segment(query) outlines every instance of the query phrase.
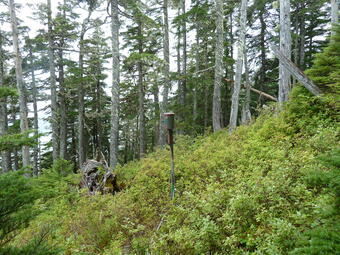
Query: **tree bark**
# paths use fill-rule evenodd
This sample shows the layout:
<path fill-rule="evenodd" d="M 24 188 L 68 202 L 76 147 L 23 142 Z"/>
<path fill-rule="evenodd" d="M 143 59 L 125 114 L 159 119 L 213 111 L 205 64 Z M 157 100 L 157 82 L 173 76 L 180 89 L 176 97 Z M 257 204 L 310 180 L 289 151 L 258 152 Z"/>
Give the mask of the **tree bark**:
<path fill-rule="evenodd" d="M 239 96 L 241 83 L 243 64 L 244 52 L 245 42 L 246 26 L 247 4 L 247 0 L 242 0 L 241 4 L 240 13 L 240 29 L 238 43 L 238 54 L 236 66 L 236 70 L 234 88 L 232 98 L 231 110 L 229 128 L 229 133 L 233 132 L 237 125 L 238 110 L 239 104 Z"/>
<path fill-rule="evenodd" d="M 242 114 L 241 121 L 242 119 L 242 124 L 245 125 L 249 124 L 251 121 L 250 101 L 250 89 L 251 87 L 249 75 L 249 69 L 248 65 L 246 49 L 244 51 L 244 57 L 245 75 L 245 83 L 246 91 L 245 100 L 243 105 Z"/>
<path fill-rule="evenodd" d="M 84 58 L 84 40 L 85 34 L 87 30 L 87 26 L 90 20 L 91 15 L 93 11 L 89 9 L 87 18 L 84 19 L 82 23 L 80 37 L 79 45 L 80 49 L 79 56 L 80 81 L 78 89 L 78 103 L 79 107 L 78 114 L 78 157 L 79 167 L 81 167 L 86 160 L 86 149 L 87 147 L 85 143 L 85 117 L 84 94 L 84 84 L 83 80 Z"/>
<path fill-rule="evenodd" d="M 290 28 L 291 30 L 290 13 L 290 0 L 280 0 L 280 50 L 286 58 L 291 59 L 291 35 Z M 279 102 L 282 103 L 288 100 L 289 95 L 291 88 L 291 76 L 287 69 L 284 66 L 280 61 L 279 68 Z"/>
<path fill-rule="evenodd" d="M 111 105 L 111 119 L 110 142 L 110 167 L 114 169 L 118 162 L 118 146 L 119 142 L 118 138 L 119 132 L 119 88 L 120 73 L 119 50 L 119 26 L 120 26 L 118 14 L 119 11 L 118 6 L 118 0 L 111 0 L 111 24 L 112 46 L 112 72 Z"/>
<path fill-rule="evenodd" d="M 187 73 L 187 39 L 186 22 L 184 18 L 183 22 L 182 27 L 182 40 L 183 38 L 182 46 L 183 54 L 182 52 L 183 57 L 182 62 L 183 60 L 182 69 L 182 90 L 181 99 L 182 97 L 181 103 L 184 108 L 186 103 L 187 85 L 187 77 L 186 79 Z M 182 15 L 185 15 L 186 11 L 186 1 L 184 0 L 182 0 Z"/>
<path fill-rule="evenodd" d="M 13 150 L 13 170 L 15 171 L 19 170 L 19 160 L 18 151 L 15 147 Z M 14 124 L 16 121 L 16 108 L 15 104 L 12 104 L 11 107 L 11 122 Z"/>
<path fill-rule="evenodd" d="M 339 0 L 331 0 L 331 23 L 334 27 L 334 25 L 338 25 L 339 6 Z M 335 35 L 335 31 L 333 28 L 331 33 L 333 37 Z"/>
<path fill-rule="evenodd" d="M 199 54 L 199 24 L 197 20 L 196 31 L 196 39 L 195 58 L 195 68 L 196 80 L 195 84 L 193 88 L 193 119 L 194 123 L 196 123 L 197 117 L 197 93 L 199 81 L 200 74 L 199 73 L 200 61 Z"/>
<path fill-rule="evenodd" d="M 165 146 L 166 134 L 165 129 L 163 125 L 164 119 L 164 114 L 168 109 L 168 93 L 170 86 L 170 61 L 169 38 L 169 28 L 168 5 L 168 0 L 164 0 L 163 3 L 163 25 L 164 31 L 163 44 L 164 66 L 163 72 L 164 78 L 164 82 L 162 94 L 163 99 L 162 100 L 160 112 L 160 127 L 159 132 L 160 130 L 159 139 L 159 143 L 161 146 Z"/>
<path fill-rule="evenodd" d="M 306 40 L 305 37 L 306 33 L 305 22 L 305 18 L 303 17 L 301 17 L 300 24 L 300 32 L 299 37 L 300 37 L 299 60 L 299 66 L 301 70 L 304 70 L 305 68 L 305 44 Z"/>
<path fill-rule="evenodd" d="M 145 117 L 144 100 L 145 94 L 143 80 L 143 69 L 142 60 L 140 59 L 137 64 L 138 78 L 138 99 L 139 105 L 138 109 L 139 123 L 138 122 L 139 128 L 139 157 L 142 158 L 145 156 L 146 152 L 146 144 L 145 123 Z M 138 41 L 138 48 L 139 54 L 143 54 L 143 48 L 142 29 L 142 23 L 140 19 L 140 17 L 138 17 Z"/>
<path fill-rule="evenodd" d="M 8 127 L 7 106 L 7 100 L 5 96 L 4 98 L 0 98 L 0 136 L 6 135 Z M 5 59 L 3 49 L 2 47 L 3 43 L 3 36 L 1 30 L 0 33 L 0 87 L 5 86 L 4 83 L 4 63 Z M 11 168 L 11 158 L 10 151 L 2 151 L 1 153 L 2 165 L 2 171 L 3 173 L 8 172 Z"/>
<path fill-rule="evenodd" d="M 213 128 L 214 132 L 219 130 L 222 128 L 221 121 L 221 88 L 223 72 L 223 15 L 223 0 L 215 0 L 216 14 L 215 20 L 216 24 L 216 38 L 215 61 L 215 73 L 214 82 L 213 105 L 212 116 Z"/>
<path fill-rule="evenodd" d="M 17 87 L 19 94 L 20 118 L 20 128 L 22 133 L 27 132 L 29 128 L 28 119 L 27 103 L 26 90 L 23 78 L 22 67 L 22 61 L 21 54 L 19 48 L 18 33 L 17 24 L 17 20 L 15 12 L 14 0 L 9 0 L 9 8 L 11 20 L 12 33 L 13 37 L 13 47 L 15 55 L 15 60 L 16 70 L 15 68 L 16 75 L 16 79 Z M 28 167 L 30 164 L 30 154 L 28 146 L 22 146 L 22 157 L 23 167 Z"/>
<path fill-rule="evenodd" d="M 54 162 L 59 156 L 59 149 L 58 136 L 59 132 L 58 123 L 58 115 L 57 98 L 56 81 L 55 66 L 55 62 L 53 46 L 53 34 L 52 17 L 51 4 L 51 0 L 47 0 L 47 6 L 48 28 L 48 50 L 49 66 L 50 78 L 49 76 L 51 95 L 51 110 L 52 142 L 52 156 Z"/>
<path fill-rule="evenodd" d="M 66 91 L 64 81 L 65 81 L 64 74 L 64 66 L 63 49 L 65 41 L 64 36 L 62 31 L 62 33 L 60 41 L 60 47 L 61 47 L 58 51 L 58 55 L 59 59 L 58 63 L 59 75 L 58 79 L 59 83 L 59 92 L 60 118 L 59 122 L 60 126 L 60 135 L 59 139 L 60 143 L 59 142 L 60 150 L 60 158 L 65 159 L 66 159 L 67 153 L 67 117 L 66 110 L 67 112 Z M 66 19 L 66 16 L 65 9 L 63 9 L 63 19 Z M 66 4 L 65 0 L 64 1 L 64 7 Z"/>
<path fill-rule="evenodd" d="M 31 45 L 29 45 L 29 51 L 31 70 L 32 90 L 33 103 L 34 119 L 33 123 L 35 131 L 35 134 L 37 135 L 39 134 L 38 115 L 37 99 L 38 93 L 36 85 L 36 82 L 34 68 L 33 54 Z M 37 143 L 33 149 L 34 174 L 37 175 L 39 174 L 39 139 L 38 137 L 36 141 Z"/>

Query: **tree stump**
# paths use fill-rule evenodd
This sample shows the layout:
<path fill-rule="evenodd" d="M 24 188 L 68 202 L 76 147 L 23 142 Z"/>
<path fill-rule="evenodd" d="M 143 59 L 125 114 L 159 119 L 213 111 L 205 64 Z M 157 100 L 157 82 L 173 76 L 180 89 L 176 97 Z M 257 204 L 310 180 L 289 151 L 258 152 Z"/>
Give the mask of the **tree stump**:
<path fill-rule="evenodd" d="M 119 190 L 117 183 L 116 176 L 109 168 L 102 163 L 94 160 L 88 160 L 81 166 L 82 180 L 80 184 L 81 188 L 87 188 L 90 194 L 94 194 L 99 192 L 102 194 L 106 194 L 108 193 L 113 194 Z"/>

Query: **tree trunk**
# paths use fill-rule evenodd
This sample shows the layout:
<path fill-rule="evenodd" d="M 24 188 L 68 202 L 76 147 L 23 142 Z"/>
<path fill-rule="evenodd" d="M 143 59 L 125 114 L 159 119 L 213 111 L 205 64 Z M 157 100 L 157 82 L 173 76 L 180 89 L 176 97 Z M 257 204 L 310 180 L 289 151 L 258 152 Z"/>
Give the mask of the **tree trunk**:
<path fill-rule="evenodd" d="M 213 121 L 212 119 L 213 125 L 213 130 L 216 131 L 220 130 L 222 128 L 221 123 L 221 88 L 223 72 L 223 33 L 223 0 L 215 0 L 216 10 L 216 38 L 215 61 L 215 73 L 214 82 L 213 105 L 213 109 L 212 113 Z"/>
<path fill-rule="evenodd" d="M 87 30 L 87 25 L 89 22 L 92 12 L 93 11 L 89 10 L 87 18 L 83 20 L 81 28 L 80 39 L 79 43 L 80 47 L 79 57 L 80 81 L 78 89 L 78 104 L 79 108 L 78 113 L 78 145 L 79 167 L 81 167 L 86 160 L 86 149 L 87 147 L 85 141 L 85 117 L 84 94 L 84 84 L 83 80 L 84 58 L 84 54 L 83 50 L 84 46 L 84 40 L 85 34 Z"/>
<path fill-rule="evenodd" d="M 139 158 L 143 158 L 146 153 L 146 144 L 145 123 L 145 119 L 144 100 L 145 94 L 143 80 L 143 71 L 142 60 L 139 60 L 137 64 L 138 76 L 138 99 L 139 104 L 138 111 L 139 121 L 138 126 L 139 124 Z M 142 23 L 139 19 L 138 24 L 138 48 L 139 54 L 143 54 L 143 49 L 142 28 Z"/>
<path fill-rule="evenodd" d="M 339 7 L 339 0 L 331 0 L 331 23 L 334 27 L 334 25 L 338 25 L 338 21 Z M 333 37 L 335 35 L 335 31 L 333 28 L 332 33 Z"/>
<path fill-rule="evenodd" d="M 291 30 L 290 13 L 290 0 L 280 0 L 280 50 L 286 58 L 291 59 L 291 35 L 290 28 Z M 284 66 L 280 61 L 279 68 L 279 102 L 282 103 L 288 100 L 289 93 L 291 89 L 291 76 L 287 69 Z"/>
<path fill-rule="evenodd" d="M 33 46 L 29 45 L 29 49 L 30 61 L 31 69 L 32 89 L 33 102 L 34 118 L 34 123 L 35 134 L 38 135 L 39 133 L 38 118 L 38 114 L 37 99 L 38 93 L 36 85 L 35 75 L 34 68 L 34 63 L 33 58 L 32 47 Z M 37 138 L 37 143 L 34 148 L 33 154 L 34 168 L 34 174 L 37 175 L 39 174 L 39 138 Z"/>
<path fill-rule="evenodd" d="M 118 0 L 111 0 L 111 24 L 112 46 L 112 72 L 111 105 L 111 120 L 110 143 L 110 167 L 114 169 L 118 162 L 118 146 L 119 142 L 118 137 L 119 131 L 118 133 L 119 125 L 119 75 L 120 71 L 119 54 L 119 29 L 120 23 L 119 25 L 118 11 L 119 13 L 118 4 Z"/>
<path fill-rule="evenodd" d="M 47 0 L 47 6 L 48 28 L 48 50 L 49 66 L 50 78 L 49 76 L 51 95 L 51 110 L 52 142 L 52 149 L 53 149 L 52 153 L 53 161 L 55 161 L 59 156 L 59 151 L 58 136 L 59 132 L 58 125 L 58 119 L 57 121 L 58 116 L 57 111 L 58 111 L 57 102 L 56 78 L 55 69 L 55 62 L 53 46 L 53 38 L 52 21 L 51 0 Z"/>
<path fill-rule="evenodd" d="M 6 135 L 8 127 L 7 108 L 7 100 L 5 96 L 4 98 L 0 98 L 0 136 Z M 3 43 L 3 37 L 1 31 L 0 32 L 0 86 L 4 86 L 4 63 L 5 59 L 3 49 L 2 47 Z M 2 151 L 1 153 L 2 165 L 2 171 L 3 173 L 7 172 L 11 169 L 10 152 L 11 151 Z"/>
<path fill-rule="evenodd" d="M 199 81 L 199 60 L 200 60 L 199 55 L 199 23 L 197 23 L 196 28 L 196 39 L 195 60 L 195 65 L 196 81 L 193 90 L 193 118 L 194 124 L 196 124 L 197 116 L 197 93 Z"/>
<path fill-rule="evenodd" d="M 26 89 L 24 83 L 22 69 L 22 60 L 19 48 L 18 33 L 17 24 L 17 20 L 15 12 L 14 0 L 9 0 L 9 8 L 11 19 L 11 23 L 13 39 L 13 47 L 15 55 L 16 73 L 16 79 L 17 87 L 19 94 L 20 118 L 20 128 L 22 133 L 27 132 L 29 128 L 28 121 L 27 110 L 27 106 Z M 22 157 L 23 167 L 28 167 L 30 164 L 30 154 L 28 146 L 22 146 Z"/>
<path fill-rule="evenodd" d="M 245 76 L 245 82 L 246 92 L 244 104 L 243 103 L 242 115 L 241 120 L 242 118 L 242 123 L 243 125 L 247 125 L 249 124 L 251 120 L 250 101 L 250 89 L 251 87 L 249 75 L 249 68 L 247 59 L 246 46 L 244 48 L 244 58 Z"/>
<path fill-rule="evenodd" d="M 65 159 L 66 159 L 67 153 L 67 115 L 66 110 L 67 112 L 66 91 L 64 81 L 65 80 L 64 76 L 64 68 L 63 49 L 65 42 L 64 36 L 62 32 L 60 43 L 60 48 L 58 51 L 58 55 L 59 59 L 58 63 L 59 75 L 58 79 L 59 83 L 59 88 L 60 120 L 59 119 L 60 126 L 60 158 Z M 65 9 L 63 9 L 63 19 L 66 19 L 66 16 Z M 66 5 L 65 0 L 64 1 L 64 6 Z"/>
<path fill-rule="evenodd" d="M 187 77 L 186 79 L 187 73 L 187 39 L 186 22 L 187 21 L 183 20 L 182 29 L 182 35 L 183 43 L 182 47 L 183 53 L 182 52 L 183 56 L 182 62 L 183 60 L 182 69 L 182 90 L 181 99 L 182 97 L 181 103 L 184 108 L 185 108 L 186 101 L 187 87 Z M 182 15 L 185 15 L 186 11 L 185 4 L 186 6 L 186 1 L 184 0 L 182 0 Z"/>
<path fill-rule="evenodd" d="M 168 6 L 168 0 L 164 0 L 163 3 L 163 14 L 164 32 L 163 43 L 164 65 L 163 73 L 164 77 L 164 84 L 162 94 L 163 99 L 162 100 L 160 112 L 159 143 L 161 146 L 165 146 L 166 134 L 165 129 L 163 125 L 164 118 L 164 114 L 168 109 L 168 93 L 170 86 L 170 60 L 169 39 L 169 27 Z"/>
<path fill-rule="evenodd" d="M 239 24 L 240 29 L 238 43 L 238 54 L 236 66 L 236 70 L 234 88 L 232 98 L 231 110 L 229 128 L 229 133 L 233 132 L 237 125 L 238 110 L 239 104 L 239 96 L 241 83 L 243 64 L 244 53 L 245 43 L 246 25 L 247 5 L 247 0 L 242 0 L 241 4 L 240 13 L 240 26 Z"/>
<path fill-rule="evenodd" d="M 60 118 L 59 122 L 60 126 L 60 134 L 59 138 L 60 142 L 59 144 L 60 148 L 60 158 L 65 159 L 66 159 L 67 151 L 67 124 L 66 103 L 66 92 L 64 82 L 64 73 L 63 54 L 63 50 L 59 50 L 58 54 L 59 58 L 58 68 L 59 70 L 59 75 L 58 79 L 59 83 L 59 92 Z M 63 40 L 61 40 L 61 44 L 63 44 Z"/>
<path fill-rule="evenodd" d="M 161 138 L 160 137 L 160 124 L 159 120 L 161 115 L 160 114 L 160 109 L 159 96 L 159 92 L 158 85 L 156 82 L 153 87 L 154 106 L 154 116 L 155 120 L 154 131 L 154 142 L 153 146 L 155 147 L 158 146 Z"/>
<path fill-rule="evenodd" d="M 299 59 L 299 66 L 301 70 L 304 70 L 305 68 L 305 43 L 306 41 L 305 36 L 306 32 L 305 25 L 305 20 L 302 16 L 301 18 L 300 25 L 300 33 L 299 37 L 300 37 Z"/>

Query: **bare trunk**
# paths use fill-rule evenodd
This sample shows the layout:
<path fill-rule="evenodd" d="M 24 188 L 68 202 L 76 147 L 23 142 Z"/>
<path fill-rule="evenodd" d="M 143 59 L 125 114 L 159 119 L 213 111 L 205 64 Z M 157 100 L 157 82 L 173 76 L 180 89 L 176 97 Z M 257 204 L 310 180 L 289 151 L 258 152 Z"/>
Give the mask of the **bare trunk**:
<path fill-rule="evenodd" d="M 35 77 L 34 66 L 33 55 L 31 45 L 30 46 L 29 52 L 30 56 L 31 73 L 32 87 L 33 104 L 34 116 L 34 124 L 35 134 L 37 135 L 39 134 L 38 117 L 37 98 L 38 94 Z M 37 143 L 34 148 L 33 154 L 34 166 L 34 174 L 37 175 L 39 174 L 39 138 L 37 138 Z"/>
<path fill-rule="evenodd" d="M 338 25 L 339 6 L 339 0 L 331 0 L 331 22 L 333 26 L 336 25 Z M 332 34 L 334 37 L 335 33 L 334 28 L 332 31 Z"/>
<path fill-rule="evenodd" d="M 261 28 L 260 40 L 261 54 L 261 60 L 260 79 L 260 86 L 262 90 L 264 89 L 263 85 L 265 82 L 266 72 L 265 74 L 266 68 L 266 47 L 265 42 L 266 24 L 264 18 L 264 12 L 265 11 L 261 10 L 259 18 L 260 18 Z"/>
<path fill-rule="evenodd" d="M 168 109 L 168 93 L 170 86 L 170 67 L 169 34 L 169 27 L 168 6 L 168 0 L 164 0 L 163 3 L 163 14 L 164 32 L 163 43 L 164 65 L 163 73 L 164 77 L 164 82 L 162 94 L 163 99 L 161 104 L 160 115 L 160 125 L 159 144 L 162 146 L 166 145 L 165 144 L 165 129 L 162 124 L 164 120 L 164 114 Z"/>
<path fill-rule="evenodd" d="M 243 105 L 242 114 L 242 124 L 245 125 L 249 124 L 251 121 L 250 101 L 250 89 L 251 87 L 249 75 L 249 68 L 247 58 L 247 54 L 245 49 L 244 56 L 245 75 L 245 83 L 246 91 L 245 100 Z"/>
<path fill-rule="evenodd" d="M 200 60 L 199 55 L 199 31 L 198 27 L 199 25 L 197 23 L 196 30 L 196 42 L 195 63 L 196 61 L 195 66 L 196 80 L 195 85 L 193 89 L 193 117 L 194 123 L 196 122 L 197 118 L 197 93 L 199 81 L 199 60 Z"/>
<path fill-rule="evenodd" d="M 291 26 L 290 17 L 290 0 L 280 0 L 280 50 L 286 58 L 291 59 L 291 39 L 290 24 Z M 279 68 L 279 102 L 282 103 L 288 100 L 290 89 L 291 91 L 291 76 L 287 69 L 284 66 L 280 61 Z"/>
<path fill-rule="evenodd" d="M 220 130 L 222 128 L 221 123 L 221 88 L 223 72 L 223 15 L 223 0 L 215 0 L 216 10 L 216 38 L 215 61 L 215 71 L 214 84 L 213 103 L 212 118 L 213 126 L 213 130 L 216 131 Z"/>
<path fill-rule="evenodd" d="M 159 97 L 159 93 L 158 84 L 156 83 L 153 88 L 154 106 L 154 116 L 155 120 L 154 131 L 154 147 L 158 146 L 161 138 L 160 137 L 160 126 L 159 117 L 163 115 L 160 115 L 160 108 Z"/>
<path fill-rule="evenodd" d="M 238 54 L 236 66 L 236 70 L 234 88 L 232 98 L 231 110 L 229 128 L 229 133 L 233 132 L 237 125 L 238 110 L 239 104 L 239 96 L 241 83 L 243 64 L 244 53 L 245 43 L 246 25 L 247 5 L 247 0 L 242 0 L 241 4 L 240 13 L 240 29 L 238 43 Z"/>
<path fill-rule="evenodd" d="M 84 40 L 85 34 L 87 30 L 87 25 L 89 22 L 92 12 L 90 9 L 87 17 L 83 22 L 81 28 L 80 40 L 79 44 L 80 48 L 79 57 L 80 81 L 78 91 L 78 104 L 79 108 L 78 113 L 78 155 L 79 167 L 81 167 L 86 160 L 86 149 L 87 147 L 85 141 L 85 117 L 84 94 L 84 85 L 83 78 L 84 58 L 84 54 L 83 50 L 84 46 Z"/>
<path fill-rule="evenodd" d="M 145 94 L 143 80 L 143 71 L 142 60 L 139 60 L 137 65 L 138 75 L 138 95 L 139 101 L 138 99 L 139 104 L 138 111 L 139 121 L 138 126 L 139 124 L 139 157 L 142 158 L 146 153 L 146 144 L 145 123 L 145 119 L 144 100 Z M 143 48 L 142 29 L 142 25 L 141 21 L 138 21 L 138 40 L 139 54 L 143 54 Z"/>
<path fill-rule="evenodd" d="M 61 50 L 60 49 L 58 53 L 59 57 L 59 64 L 58 62 L 59 75 L 58 79 L 59 81 L 59 89 L 60 119 L 59 121 L 60 125 L 60 144 L 59 142 L 60 150 L 60 158 L 65 159 L 66 159 L 67 151 L 67 124 L 66 103 L 66 92 L 64 82 L 64 72 L 63 55 L 63 51 Z"/>
<path fill-rule="evenodd" d="M 8 127 L 7 108 L 7 100 L 5 96 L 4 98 L 0 98 L 0 136 L 6 135 Z M 2 47 L 3 43 L 3 38 L 0 30 L 0 86 L 4 86 L 4 61 L 5 61 L 3 49 Z M 2 172 L 7 172 L 9 171 L 11 167 L 10 162 L 11 164 L 10 157 L 10 151 L 2 151 L 1 153 L 2 165 Z"/>
<path fill-rule="evenodd" d="M 59 150 L 58 137 L 59 131 L 58 126 L 58 122 L 57 117 L 58 119 L 57 109 L 58 111 L 57 102 L 56 77 L 55 70 L 55 62 L 53 46 L 53 38 L 52 21 L 51 4 L 51 0 L 47 0 L 47 6 L 48 28 L 48 50 L 49 66 L 50 78 L 49 76 L 51 95 L 51 111 L 52 141 L 52 149 L 53 149 L 52 153 L 53 161 L 55 161 L 59 156 Z"/>
<path fill-rule="evenodd" d="M 11 19 L 11 23 L 13 39 L 13 47 L 15 55 L 16 73 L 16 77 L 17 87 L 19 94 L 20 118 L 20 128 L 22 133 L 27 132 L 29 128 L 28 121 L 27 113 L 28 113 L 27 109 L 27 105 L 26 90 L 23 79 L 22 68 L 22 60 L 19 48 L 17 21 L 14 4 L 14 0 L 9 0 L 9 8 Z M 30 164 L 30 154 L 28 146 L 22 146 L 22 157 L 23 167 L 28 167 Z"/>
<path fill-rule="evenodd" d="M 182 100 L 182 106 L 186 107 L 185 106 L 186 102 L 187 86 L 187 77 L 186 79 L 187 71 L 187 39 L 186 22 L 187 21 L 183 20 L 182 29 L 182 40 L 183 38 L 182 46 L 183 54 L 182 52 L 183 57 L 182 62 L 183 60 L 182 69 L 182 92 L 181 96 Z M 186 11 L 185 7 L 186 1 L 184 0 L 182 0 L 182 15 L 185 15 Z"/>
<path fill-rule="evenodd" d="M 60 48 L 58 51 L 59 61 L 58 63 L 59 75 L 58 79 L 59 83 L 59 88 L 60 120 L 59 119 L 60 126 L 60 139 L 59 137 L 60 143 L 60 158 L 65 159 L 66 159 L 67 155 L 67 116 L 66 111 L 67 113 L 66 91 L 64 81 L 64 67 L 63 50 L 62 48 L 64 47 L 65 41 L 63 33 L 62 33 L 60 41 Z M 63 18 L 66 19 L 66 16 L 65 9 L 63 9 Z M 64 0 L 64 7 L 66 4 L 65 0 Z"/>
<path fill-rule="evenodd" d="M 119 56 L 119 29 L 120 23 L 119 25 L 118 10 L 118 0 L 111 0 L 111 24 L 112 46 L 112 85 L 111 94 L 112 92 L 111 99 L 111 120 L 110 143 L 110 164 L 111 168 L 115 168 L 118 162 L 118 146 L 119 142 L 118 137 L 119 131 L 118 133 L 119 125 L 119 78 L 120 69 Z"/>
<path fill-rule="evenodd" d="M 300 37 L 299 59 L 299 66 L 301 70 L 304 70 L 305 66 L 305 41 L 306 43 L 305 36 L 306 32 L 305 25 L 305 20 L 302 16 L 300 22 L 300 33 L 299 37 Z"/>

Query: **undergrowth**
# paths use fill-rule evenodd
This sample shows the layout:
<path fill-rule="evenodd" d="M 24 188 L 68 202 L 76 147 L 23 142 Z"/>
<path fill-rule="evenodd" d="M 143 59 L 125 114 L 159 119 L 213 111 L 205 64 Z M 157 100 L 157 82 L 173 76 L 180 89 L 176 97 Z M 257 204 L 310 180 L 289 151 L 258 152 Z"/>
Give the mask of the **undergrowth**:
<path fill-rule="evenodd" d="M 39 187 L 55 187 L 46 196 L 36 201 L 35 207 L 42 212 L 10 243 L 14 246 L 29 244 L 31 240 L 45 232 L 46 242 L 50 247 L 58 247 L 61 254 L 247 254 L 336 254 L 339 250 L 339 149 L 339 131 L 336 125 L 335 112 L 329 109 L 324 101 L 310 96 L 304 89 L 298 87 L 293 91 L 292 99 L 281 113 L 274 112 L 268 108 L 255 123 L 249 126 L 241 126 L 231 137 L 225 129 L 206 137 L 195 138 L 180 137 L 176 140 L 175 151 L 176 195 L 174 202 L 169 200 L 169 149 L 158 150 L 144 159 L 117 168 L 118 181 L 122 191 L 114 195 L 100 195 L 90 196 L 83 190 L 71 188 L 74 176 L 64 177 L 56 185 L 41 178 Z M 47 171 L 44 175 L 57 176 L 53 171 Z M 318 253 L 321 249 L 325 253 Z"/>

